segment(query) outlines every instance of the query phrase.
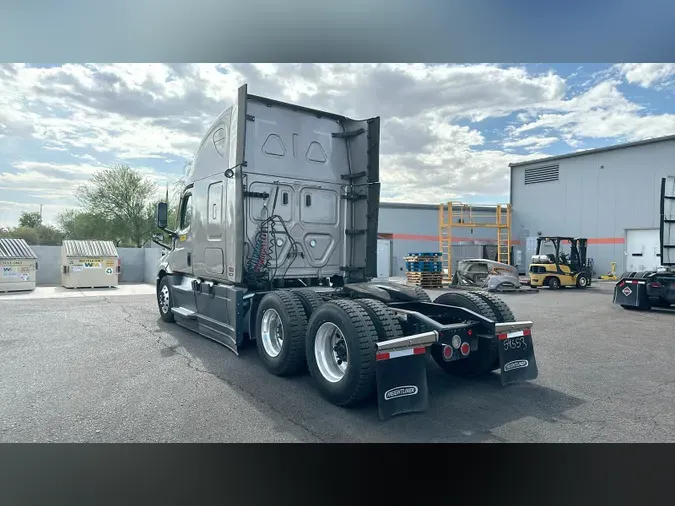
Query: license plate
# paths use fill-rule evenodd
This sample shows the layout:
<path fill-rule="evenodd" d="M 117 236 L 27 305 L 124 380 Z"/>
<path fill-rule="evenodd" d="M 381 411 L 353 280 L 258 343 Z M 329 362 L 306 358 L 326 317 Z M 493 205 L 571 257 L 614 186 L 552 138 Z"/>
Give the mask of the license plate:
<path fill-rule="evenodd" d="M 506 333 L 498 335 L 498 343 L 501 372 L 501 380 L 503 385 L 535 379 L 538 375 L 538 371 L 533 347 L 533 343 L 530 329 L 523 330 Z"/>

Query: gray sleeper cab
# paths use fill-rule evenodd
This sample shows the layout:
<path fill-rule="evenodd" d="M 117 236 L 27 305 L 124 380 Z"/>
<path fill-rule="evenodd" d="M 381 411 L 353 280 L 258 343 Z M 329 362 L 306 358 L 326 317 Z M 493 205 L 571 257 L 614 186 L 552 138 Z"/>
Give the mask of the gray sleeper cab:
<path fill-rule="evenodd" d="M 167 253 L 160 261 L 157 279 L 157 298 L 161 317 L 195 331 L 238 352 L 246 340 L 254 339 L 267 370 L 280 375 L 297 373 L 307 365 L 321 393 L 335 404 L 350 405 L 385 387 L 379 412 L 384 416 L 426 409 L 425 348 L 431 345 L 434 358 L 448 372 L 464 370 L 489 371 L 499 367 L 497 329 L 508 329 L 528 335 L 532 322 L 514 322 L 502 301 L 489 303 L 474 294 L 445 297 L 445 303 L 433 304 L 425 292 L 415 287 L 386 282 L 370 282 L 376 277 L 379 195 L 379 118 L 357 120 L 248 94 L 246 84 L 239 89 L 236 102 L 216 119 L 202 140 L 180 199 L 176 229 L 167 229 L 167 204 L 158 205 L 157 225 L 172 238 Z M 537 376 L 533 354 L 514 374 Z M 403 376 L 416 383 L 399 389 Z M 489 339 L 479 352 L 478 337 Z M 383 359 L 397 357 L 411 355 L 403 361 Z"/>

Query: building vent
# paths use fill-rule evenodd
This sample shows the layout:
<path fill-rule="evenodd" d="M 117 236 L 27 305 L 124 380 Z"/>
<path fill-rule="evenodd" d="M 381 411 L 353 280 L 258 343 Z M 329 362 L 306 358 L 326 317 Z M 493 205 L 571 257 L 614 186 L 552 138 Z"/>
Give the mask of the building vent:
<path fill-rule="evenodd" d="M 525 169 L 525 185 L 549 182 L 558 181 L 559 177 L 559 164 L 551 165 Z"/>

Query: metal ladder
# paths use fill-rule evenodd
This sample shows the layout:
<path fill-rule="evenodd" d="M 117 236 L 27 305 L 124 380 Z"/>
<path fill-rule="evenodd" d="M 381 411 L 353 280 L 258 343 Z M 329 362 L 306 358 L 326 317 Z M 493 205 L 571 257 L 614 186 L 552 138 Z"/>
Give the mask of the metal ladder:
<path fill-rule="evenodd" d="M 497 205 L 496 212 L 497 236 L 497 260 L 498 262 L 510 265 L 511 261 L 511 207 L 509 203 L 505 205 Z"/>
<path fill-rule="evenodd" d="M 439 251 L 441 254 L 441 258 L 443 274 L 443 282 L 447 283 L 451 282 L 452 276 L 452 220 L 453 216 L 452 209 L 452 202 L 439 205 Z"/>

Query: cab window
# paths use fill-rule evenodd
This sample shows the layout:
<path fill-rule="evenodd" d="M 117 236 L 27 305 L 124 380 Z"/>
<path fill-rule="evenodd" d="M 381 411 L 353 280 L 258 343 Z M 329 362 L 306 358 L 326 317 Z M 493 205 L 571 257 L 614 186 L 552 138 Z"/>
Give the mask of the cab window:
<path fill-rule="evenodd" d="M 180 229 L 183 230 L 189 227 L 191 222 L 192 212 L 192 198 L 191 194 L 186 194 L 183 199 L 181 210 L 180 219 Z"/>

